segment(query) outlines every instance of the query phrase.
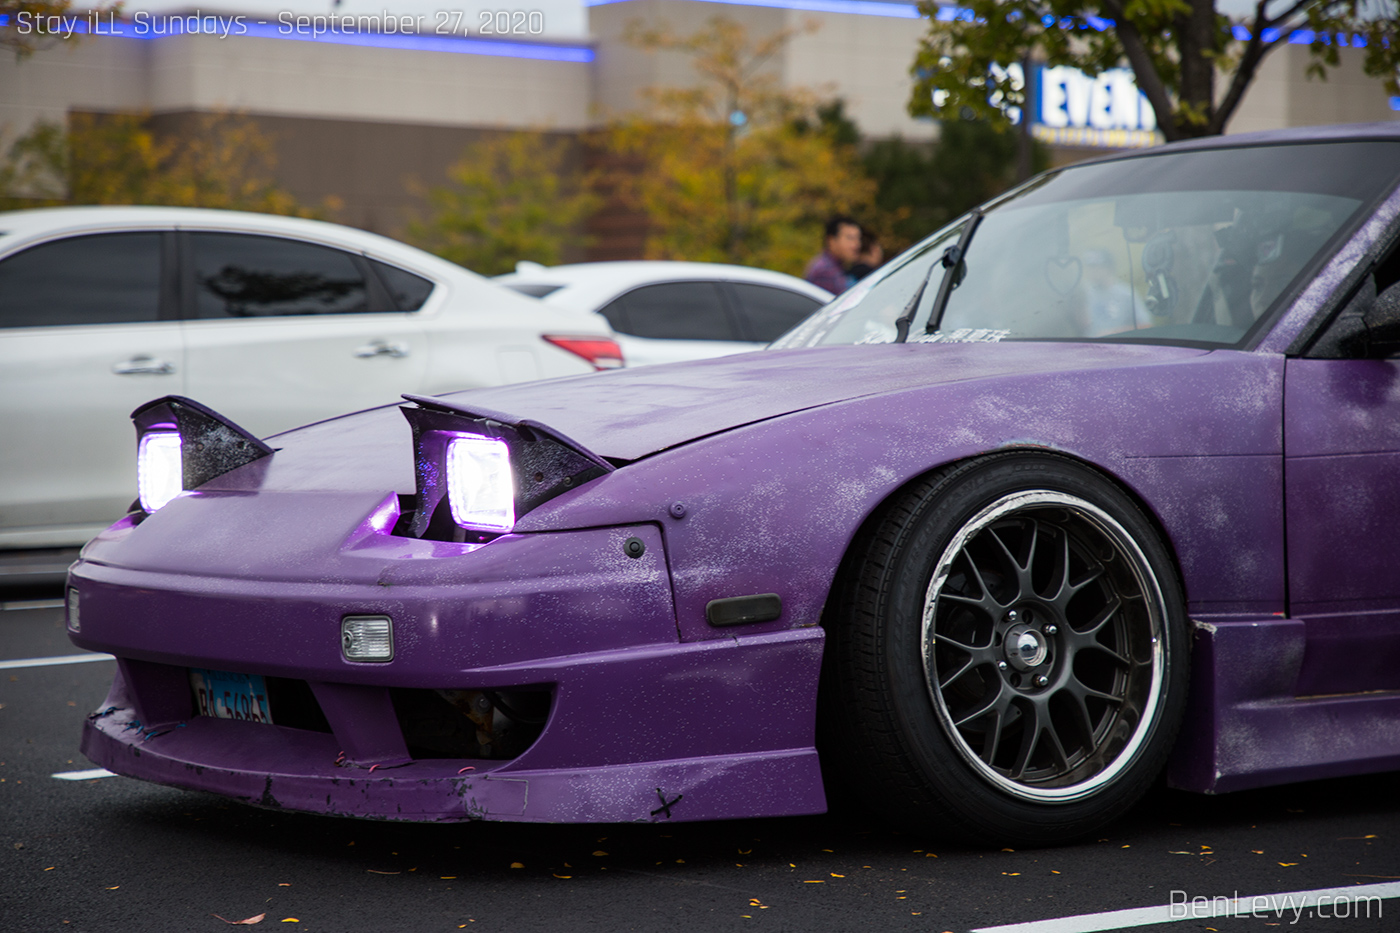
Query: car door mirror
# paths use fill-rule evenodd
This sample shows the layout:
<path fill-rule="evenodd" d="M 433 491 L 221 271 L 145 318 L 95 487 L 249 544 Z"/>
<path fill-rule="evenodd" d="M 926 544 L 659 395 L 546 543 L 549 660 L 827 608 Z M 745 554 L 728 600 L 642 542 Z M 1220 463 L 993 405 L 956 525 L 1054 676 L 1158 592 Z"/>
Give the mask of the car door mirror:
<path fill-rule="evenodd" d="M 1393 283 L 1378 296 L 1374 276 L 1368 275 L 1340 313 L 1320 336 L 1307 355 L 1314 359 L 1375 359 L 1400 355 L 1400 283 Z"/>
<path fill-rule="evenodd" d="M 1367 330 L 1369 356 L 1373 358 L 1400 355 L 1400 281 L 1390 285 L 1372 300 L 1369 307 L 1361 313 Z"/>

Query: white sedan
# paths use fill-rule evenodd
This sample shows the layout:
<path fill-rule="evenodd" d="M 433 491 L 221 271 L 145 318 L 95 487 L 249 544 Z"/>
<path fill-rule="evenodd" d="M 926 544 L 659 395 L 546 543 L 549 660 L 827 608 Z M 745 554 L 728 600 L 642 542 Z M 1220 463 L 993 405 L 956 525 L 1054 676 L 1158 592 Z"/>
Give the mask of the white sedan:
<path fill-rule="evenodd" d="M 725 264 L 660 261 L 592 262 L 551 267 L 527 262 L 518 263 L 516 272 L 495 277 L 494 281 L 539 299 L 546 305 L 582 312 L 595 312 L 611 323 L 629 366 L 713 357 L 759 349 L 783 334 L 833 298 L 829 291 L 792 276 L 767 270 Z"/>
<path fill-rule="evenodd" d="M 529 299 L 444 260 L 384 237 L 328 223 L 265 215 L 177 208 L 95 207 L 0 212 L 0 550 L 77 546 L 123 514 L 135 495 L 134 435 L 127 415 L 143 402 L 172 393 L 192 397 L 228 415 L 260 437 L 357 409 L 393 402 L 404 392 L 425 394 L 589 372 L 622 365 L 619 349 L 604 319 L 569 313 Z"/>

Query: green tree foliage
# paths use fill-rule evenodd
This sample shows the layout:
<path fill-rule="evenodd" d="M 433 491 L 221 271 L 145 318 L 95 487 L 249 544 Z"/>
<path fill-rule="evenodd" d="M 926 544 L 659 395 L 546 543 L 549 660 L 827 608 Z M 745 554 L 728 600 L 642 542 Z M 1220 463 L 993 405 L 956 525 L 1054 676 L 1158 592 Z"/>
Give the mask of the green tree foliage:
<path fill-rule="evenodd" d="M 410 223 L 406 237 L 419 246 L 486 276 L 511 271 L 518 260 L 531 260 L 547 265 L 558 264 L 567 248 L 584 246 L 587 240 L 578 230 L 600 201 L 581 172 L 571 169 L 570 144 L 541 131 L 497 135 L 472 145 L 448 171 L 449 184 L 430 189 L 426 194 L 432 211 L 427 220 Z"/>
<path fill-rule="evenodd" d="M 272 180 L 275 158 L 272 142 L 249 118 L 232 114 L 201 114 L 168 133 L 155 132 L 147 115 L 73 113 L 66 128 L 42 120 L 11 144 L 0 168 L 0 207 L 9 209 L 40 206 L 110 204 L 186 206 L 244 210 L 300 216 L 318 216 L 337 207 L 332 200 L 315 209 L 301 204 Z"/>
<path fill-rule="evenodd" d="M 1222 134 L 1264 58 L 1301 28 L 1312 31 L 1310 75 L 1321 77 L 1339 62 L 1338 48 L 1364 46 L 1365 73 L 1383 78 L 1390 93 L 1397 93 L 1396 71 L 1400 61 L 1400 27 L 1395 0 L 1256 0 L 1252 14 L 1235 22 L 1220 12 L 1216 0 L 961 0 L 969 15 L 938 22 L 935 0 L 920 0 L 920 8 L 931 20 L 912 67 L 916 80 L 909 111 L 949 118 L 967 109 L 994 123 L 1006 123 L 1005 107 L 1024 105 L 1025 90 L 1005 66 L 1031 59 L 1078 68 L 1091 76 L 1126 63 L 1155 111 L 1159 127 L 1168 140 Z"/>
<path fill-rule="evenodd" d="M 1020 141 L 1016 132 L 1000 129 L 980 120 L 954 119 L 942 123 L 937 142 L 909 142 L 898 136 L 868 141 L 859 147 L 862 170 L 877 186 L 872 208 L 861 215 L 861 221 L 879 235 L 887 255 L 894 255 L 976 206 L 1006 191 L 1019 181 L 1017 174 Z M 844 101 L 838 98 L 816 108 L 816 122 L 800 119 L 797 124 L 801 132 L 819 131 L 844 145 L 855 145 L 862 139 L 857 124 L 845 113 Z M 1027 138 L 1030 149 L 1030 172 L 1041 172 L 1050 166 L 1049 152 L 1043 144 Z"/>
<path fill-rule="evenodd" d="M 684 36 L 634 23 L 628 34 L 630 43 L 653 52 L 680 52 L 688 57 L 700 81 L 690 88 L 657 87 L 646 90 L 650 110 L 615 123 L 605 135 L 605 146 L 638 168 L 612 181 L 625 200 L 645 210 L 651 223 L 645 251 L 648 258 L 729 262 L 799 273 L 820 245 L 822 223 L 833 213 L 858 213 L 873 201 L 874 185 L 862 172 L 854 145 L 811 130 L 818 122 L 815 96 L 797 89 L 783 89 L 768 65 L 795 32 L 789 30 L 755 39 L 739 23 L 724 17 L 713 17 L 704 30 Z"/>

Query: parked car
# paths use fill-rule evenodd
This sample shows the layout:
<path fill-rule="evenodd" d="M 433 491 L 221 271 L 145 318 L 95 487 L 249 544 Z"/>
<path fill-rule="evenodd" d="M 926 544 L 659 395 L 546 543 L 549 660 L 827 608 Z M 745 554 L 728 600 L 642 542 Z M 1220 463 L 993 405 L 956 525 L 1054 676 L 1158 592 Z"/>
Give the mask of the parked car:
<path fill-rule="evenodd" d="M 1400 514 L 1400 123 L 1230 136 L 1129 153 L 1046 173 L 936 232 L 761 353 L 413 400 L 287 433 L 270 450 L 195 403 L 171 398 L 138 411 L 144 504 L 91 542 L 70 575 L 67 624 L 76 645 L 118 656 L 115 685 L 82 734 L 85 755 L 117 773 L 299 811 L 405 820 L 668 821 L 816 813 L 827 806 L 823 770 L 897 825 L 1010 846 L 1077 839 L 1126 811 L 1167 767 L 1174 786 L 1208 793 L 1395 768 L 1400 756 L 1400 579 L 1388 541 Z"/>
<path fill-rule="evenodd" d="M 197 394 L 263 436 L 351 410 L 394 401 L 404 391 L 431 393 L 591 371 L 622 364 L 607 324 L 556 311 L 419 250 L 370 233 L 321 222 L 232 212 L 151 207 L 92 207 L 0 213 L 0 437 L 0 549 L 80 545 L 127 510 L 135 475 L 126 415 L 147 400 L 169 394 Z"/>
<path fill-rule="evenodd" d="M 834 297 L 824 289 L 793 276 L 762 269 L 726 264 L 659 261 L 599 262 L 548 267 L 536 263 L 520 262 L 515 273 L 498 276 L 493 280 L 554 307 L 602 315 L 613 328 L 629 366 L 675 362 L 757 350 L 783 334 Z"/>

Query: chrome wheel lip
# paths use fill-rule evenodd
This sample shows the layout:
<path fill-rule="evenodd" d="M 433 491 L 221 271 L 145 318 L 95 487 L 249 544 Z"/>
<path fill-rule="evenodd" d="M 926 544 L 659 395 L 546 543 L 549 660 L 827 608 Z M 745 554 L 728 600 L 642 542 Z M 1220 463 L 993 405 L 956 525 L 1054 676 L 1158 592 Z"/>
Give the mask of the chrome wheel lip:
<path fill-rule="evenodd" d="M 1054 490 L 1036 489 L 1009 493 L 975 514 L 959 529 L 938 559 L 925 594 L 921 626 L 921 654 L 926 687 L 939 721 L 955 750 L 980 778 L 1017 799 L 1044 804 L 1072 803 L 1093 796 L 1115 780 L 1136 761 L 1157 726 L 1167 662 L 1164 643 L 1165 597 L 1142 549 L 1121 524 L 1101 508 L 1082 498 Z M 938 680 L 932 656 L 936 638 L 934 629 L 938 599 L 957 558 L 969 541 L 991 524 L 1026 508 L 1057 507 L 1072 511 L 1098 529 L 1128 562 L 1147 604 L 1151 649 L 1151 682 L 1141 718 L 1130 740 L 1107 767 L 1082 782 L 1064 787 L 1039 788 L 1012 781 L 986 764 L 961 736 L 936 685 Z"/>

